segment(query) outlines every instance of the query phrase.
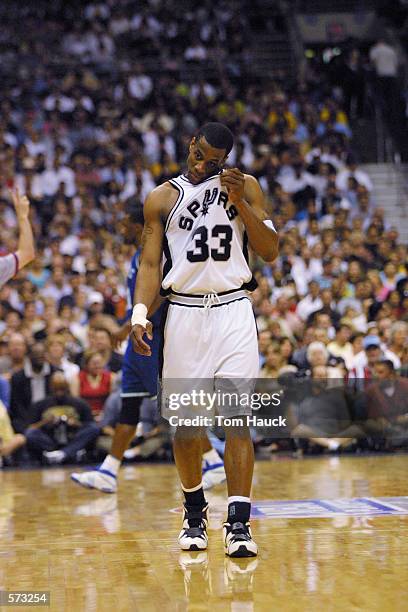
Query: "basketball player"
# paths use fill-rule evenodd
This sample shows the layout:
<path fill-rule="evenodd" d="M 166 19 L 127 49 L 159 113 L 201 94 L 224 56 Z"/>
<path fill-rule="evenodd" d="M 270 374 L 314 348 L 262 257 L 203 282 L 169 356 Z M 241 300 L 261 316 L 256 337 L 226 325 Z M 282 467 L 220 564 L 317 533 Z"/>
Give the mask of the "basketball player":
<path fill-rule="evenodd" d="M 10 192 L 15 210 L 19 227 L 19 235 L 18 248 L 16 252 L 0 258 L 0 287 L 17 274 L 18 270 L 22 268 L 32 261 L 35 255 L 34 240 L 31 225 L 29 219 L 29 208 L 30 204 L 28 198 L 20 195 L 18 189 Z"/>
<path fill-rule="evenodd" d="M 124 454 L 135 434 L 140 414 L 140 407 L 144 398 L 156 398 L 157 392 L 159 340 L 160 338 L 159 327 L 161 315 L 160 305 L 164 300 L 158 296 L 151 307 L 153 325 L 155 330 L 154 337 L 150 345 L 152 357 L 148 359 L 135 353 L 129 340 L 123 363 L 121 398 L 122 406 L 118 424 L 116 425 L 110 453 L 97 469 L 70 475 L 73 481 L 87 488 L 94 488 L 106 493 L 115 493 L 117 489 L 117 478 L 121 462 Z M 132 259 L 128 277 L 128 311 L 130 316 L 132 308 L 140 255 L 140 245 L 144 221 L 142 208 L 131 204 L 120 228 L 125 243 L 135 245 L 137 249 Z M 203 470 L 207 489 L 225 480 L 225 472 L 222 460 L 219 455 L 206 440 L 206 446 L 203 450 Z M 118 341 L 122 341 L 129 336 L 131 326 L 129 321 L 123 325 L 117 336 Z"/>
<path fill-rule="evenodd" d="M 233 134 L 221 123 L 208 123 L 201 128 L 190 144 L 186 173 L 155 188 L 147 197 L 144 208 L 145 224 L 142 241 L 142 253 L 136 288 L 131 334 L 135 351 L 143 355 L 151 355 L 151 349 L 143 337 L 154 338 L 153 326 L 147 317 L 159 289 L 169 297 L 162 323 L 163 337 L 161 373 L 164 399 L 167 405 L 166 380 L 209 379 L 213 389 L 222 389 L 223 381 L 255 379 L 258 373 L 258 353 L 256 327 L 248 292 L 256 287 L 248 263 L 248 242 L 256 253 L 268 262 L 274 260 L 278 253 L 278 237 L 271 221 L 267 219 L 262 191 L 256 179 L 236 169 L 222 170 L 233 145 Z M 250 531 L 250 497 L 254 460 L 253 447 L 248 428 L 243 422 L 242 427 L 224 427 L 226 436 L 225 466 L 228 488 L 228 517 L 223 529 L 225 552 L 232 557 L 257 556 L 257 548 Z M 207 504 L 203 491 L 201 473 L 202 430 L 180 425 L 175 432 L 174 455 L 185 499 L 183 525 L 178 539 L 182 550 L 203 550 L 207 548 Z M 218 407 L 219 416 L 230 417 L 251 414 L 247 407 Z"/>

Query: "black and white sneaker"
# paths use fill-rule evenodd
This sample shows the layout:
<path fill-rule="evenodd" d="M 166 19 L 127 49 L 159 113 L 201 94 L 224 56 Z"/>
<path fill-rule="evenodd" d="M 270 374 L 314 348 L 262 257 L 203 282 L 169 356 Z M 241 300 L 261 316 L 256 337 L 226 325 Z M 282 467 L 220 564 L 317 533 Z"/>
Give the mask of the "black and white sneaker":
<path fill-rule="evenodd" d="M 199 551 L 207 549 L 208 543 L 207 529 L 208 521 L 207 513 L 208 509 L 208 504 L 204 508 L 192 511 L 184 507 L 183 526 L 178 538 L 179 543 L 182 550 L 193 551 Z"/>
<path fill-rule="evenodd" d="M 245 524 L 241 522 L 236 522 L 232 524 L 228 523 L 224 523 L 223 528 L 225 553 L 230 557 L 253 557 L 257 556 L 258 552 L 257 546 L 252 537 L 249 521 Z"/>

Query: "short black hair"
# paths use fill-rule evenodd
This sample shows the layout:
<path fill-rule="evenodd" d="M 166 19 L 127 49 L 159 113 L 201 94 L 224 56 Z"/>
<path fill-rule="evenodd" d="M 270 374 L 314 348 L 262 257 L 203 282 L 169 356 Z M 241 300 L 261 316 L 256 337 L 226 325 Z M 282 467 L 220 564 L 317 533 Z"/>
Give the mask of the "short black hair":
<path fill-rule="evenodd" d="M 378 364 L 385 365 L 391 373 L 395 371 L 394 363 L 389 359 L 380 359 L 377 362 Z"/>
<path fill-rule="evenodd" d="M 196 135 L 196 139 L 199 140 L 203 136 L 211 147 L 222 149 L 225 149 L 227 156 L 230 152 L 234 143 L 234 138 L 230 129 L 224 124 L 216 122 L 209 122 L 200 127 Z"/>
<path fill-rule="evenodd" d="M 125 208 L 126 212 L 129 216 L 132 223 L 139 224 L 143 226 L 144 224 L 144 217 L 143 208 L 141 204 L 137 202 L 133 201 L 128 201 Z"/>

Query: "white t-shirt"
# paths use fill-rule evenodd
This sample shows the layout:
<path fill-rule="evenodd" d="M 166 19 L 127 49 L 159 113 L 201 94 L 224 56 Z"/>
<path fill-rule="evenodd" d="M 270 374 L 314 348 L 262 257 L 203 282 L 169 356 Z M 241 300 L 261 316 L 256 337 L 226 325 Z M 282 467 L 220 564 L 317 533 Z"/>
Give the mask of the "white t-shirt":
<path fill-rule="evenodd" d="M 374 65 L 376 70 L 377 76 L 382 77 L 396 77 L 398 70 L 398 57 L 395 51 L 390 45 L 379 43 L 371 48 L 369 55 L 371 61 Z"/>
<path fill-rule="evenodd" d="M 16 254 L 13 253 L 6 256 L 0 257 L 0 288 L 17 273 L 18 269 L 18 259 Z"/>

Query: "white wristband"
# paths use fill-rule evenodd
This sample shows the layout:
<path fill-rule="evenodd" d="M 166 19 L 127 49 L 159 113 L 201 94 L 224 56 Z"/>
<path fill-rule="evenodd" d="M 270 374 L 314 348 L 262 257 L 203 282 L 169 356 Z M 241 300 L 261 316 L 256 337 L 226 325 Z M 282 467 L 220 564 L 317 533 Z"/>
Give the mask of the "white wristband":
<path fill-rule="evenodd" d="M 141 327 L 146 328 L 147 323 L 150 322 L 146 319 L 148 310 L 146 306 L 141 303 L 139 303 L 134 306 L 131 319 L 131 323 L 132 327 L 137 324 L 143 326 Z"/>

